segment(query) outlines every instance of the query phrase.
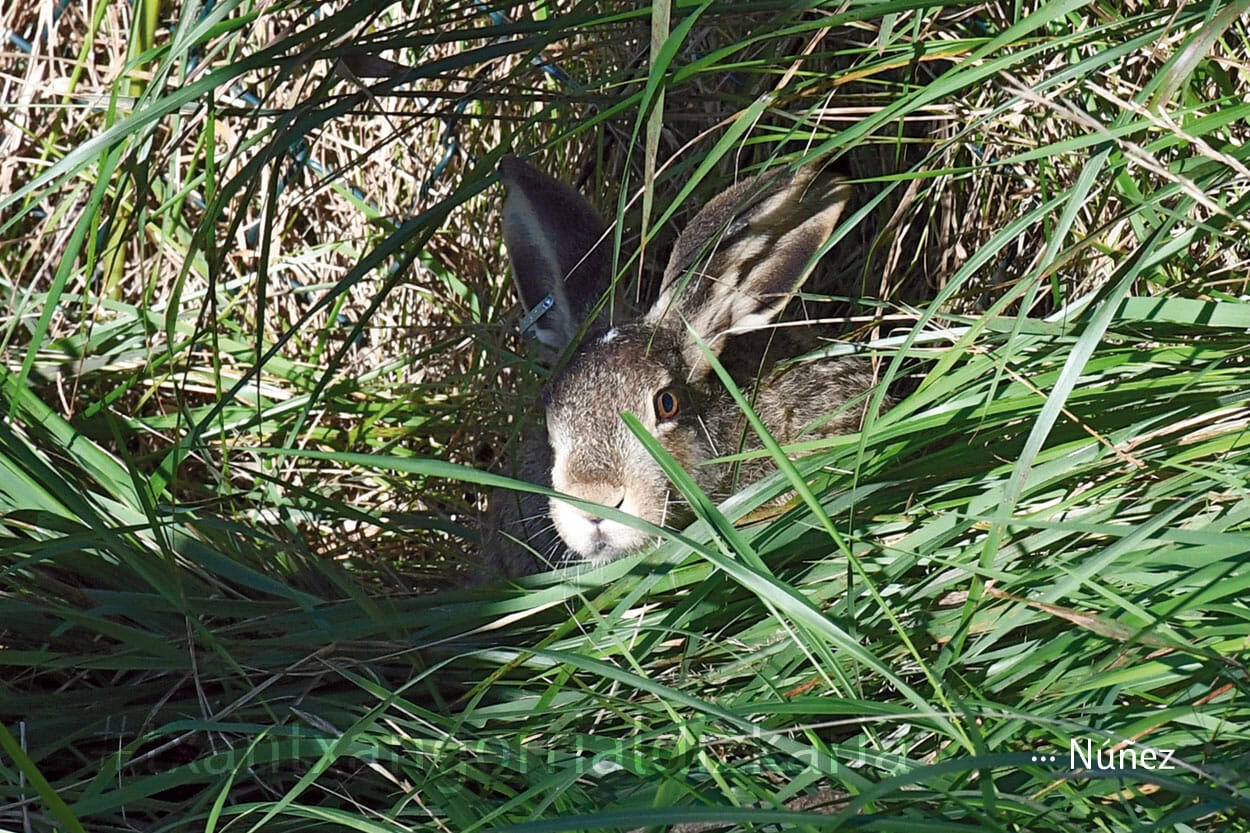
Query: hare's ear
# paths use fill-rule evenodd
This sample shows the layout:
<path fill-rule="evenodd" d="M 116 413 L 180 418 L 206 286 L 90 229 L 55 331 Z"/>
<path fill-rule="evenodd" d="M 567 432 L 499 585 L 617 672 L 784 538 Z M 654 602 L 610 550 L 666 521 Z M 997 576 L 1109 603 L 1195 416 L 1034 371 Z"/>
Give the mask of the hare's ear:
<path fill-rule="evenodd" d="M 814 255 L 829 238 L 848 199 L 850 188 L 840 175 L 811 166 L 792 176 L 783 174 L 740 183 L 713 199 L 697 214 L 678 239 L 665 272 L 659 297 L 645 318 L 656 325 L 669 315 L 687 322 L 715 355 L 720 353 L 729 331 L 741 332 L 766 326 L 774 319 L 809 273 Z M 702 376 L 709 369 L 703 353 L 693 339 L 686 339 L 682 350 L 693 377 Z"/>
<path fill-rule="evenodd" d="M 507 193 L 503 207 L 503 233 L 516 284 L 527 313 L 524 330 L 549 348 L 564 350 L 611 285 L 611 238 L 606 225 L 590 203 L 573 188 L 539 171 L 513 156 L 503 158 L 500 167 Z"/>

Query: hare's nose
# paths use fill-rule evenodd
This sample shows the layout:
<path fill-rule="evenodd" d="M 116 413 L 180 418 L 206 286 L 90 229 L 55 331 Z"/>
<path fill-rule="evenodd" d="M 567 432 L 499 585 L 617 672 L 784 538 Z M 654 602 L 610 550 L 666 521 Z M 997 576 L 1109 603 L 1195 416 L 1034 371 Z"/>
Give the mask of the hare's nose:
<path fill-rule="evenodd" d="M 596 502 L 615 509 L 622 509 L 626 500 L 626 491 L 624 487 L 619 487 L 610 491 L 606 491 L 602 494 L 592 498 Z M 596 526 L 600 525 L 605 519 L 587 510 L 583 510 L 583 514 Z"/>

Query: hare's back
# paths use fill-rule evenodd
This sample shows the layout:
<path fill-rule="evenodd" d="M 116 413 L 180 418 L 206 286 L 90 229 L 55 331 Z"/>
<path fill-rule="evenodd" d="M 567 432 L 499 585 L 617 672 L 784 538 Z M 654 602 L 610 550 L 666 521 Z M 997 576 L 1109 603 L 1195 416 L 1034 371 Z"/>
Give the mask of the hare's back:
<path fill-rule="evenodd" d="M 875 379 L 871 363 L 865 359 L 843 358 L 798 363 L 776 372 L 765 384 L 756 401 L 756 411 L 775 438 L 784 443 L 856 432 L 860 430 L 871 402 Z"/>

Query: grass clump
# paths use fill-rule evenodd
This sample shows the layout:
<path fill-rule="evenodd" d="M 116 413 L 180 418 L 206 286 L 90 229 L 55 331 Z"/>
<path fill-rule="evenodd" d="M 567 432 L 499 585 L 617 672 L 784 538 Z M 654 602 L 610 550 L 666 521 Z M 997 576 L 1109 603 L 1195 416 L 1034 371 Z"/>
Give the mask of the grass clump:
<path fill-rule="evenodd" d="M 0 444 L 0 747 L 3 826 L 33 830 L 503 830 L 764 829 L 1224 831 L 1250 829 L 1247 765 L 1248 402 L 1246 4 L 1210 1 L 1163 11 L 1127 3 L 681 5 L 423 3 L 292 6 L 6 5 L 0 143 L 0 289 L 3 299 Z M 859 435 L 810 445 L 795 463 L 801 498 L 776 505 L 795 483 L 778 474 L 718 506 L 689 494 L 700 520 L 639 557 L 487 587 L 459 588 L 482 501 L 541 373 L 510 328 L 518 318 L 497 239 L 495 163 L 525 150 L 624 218 L 620 276 L 645 297 L 674 234 L 702 199 L 746 169 L 833 155 L 855 173 L 857 197 L 804 312 L 873 355 L 897 404 Z"/>

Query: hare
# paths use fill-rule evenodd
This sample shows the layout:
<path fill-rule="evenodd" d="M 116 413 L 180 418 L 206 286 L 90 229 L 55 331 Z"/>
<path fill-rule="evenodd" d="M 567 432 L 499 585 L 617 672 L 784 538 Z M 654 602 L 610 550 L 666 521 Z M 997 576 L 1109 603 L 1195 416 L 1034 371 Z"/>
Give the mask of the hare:
<path fill-rule="evenodd" d="M 655 302 L 641 315 L 611 327 L 606 309 L 590 320 L 612 285 L 611 232 L 590 203 L 575 190 L 511 156 L 500 163 L 507 194 L 503 209 L 504 238 L 529 328 L 544 346 L 562 352 L 584 328 L 586 334 L 566 365 L 544 388 L 539 405 L 543 421 L 523 442 L 513 476 L 662 525 L 683 521 L 679 497 L 658 465 L 620 417 L 631 412 L 706 492 L 720 497 L 767 474 L 774 466 L 766 456 L 737 464 L 708 461 L 762 445 L 712 368 L 699 341 L 718 356 L 730 335 L 769 326 L 805 278 L 814 256 L 832 233 L 850 192 L 844 179 L 811 165 L 792 175 L 777 173 L 731 187 L 703 207 L 676 241 Z M 491 500 L 484 537 L 483 566 L 490 572 L 514 577 L 576 562 L 602 564 L 644 547 L 654 536 L 565 501 L 529 493 L 497 490 Z M 753 407 L 770 433 L 781 443 L 859 430 L 873 379 L 869 363 L 855 358 L 806 362 L 764 375 L 755 387 Z"/>

